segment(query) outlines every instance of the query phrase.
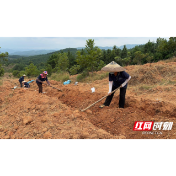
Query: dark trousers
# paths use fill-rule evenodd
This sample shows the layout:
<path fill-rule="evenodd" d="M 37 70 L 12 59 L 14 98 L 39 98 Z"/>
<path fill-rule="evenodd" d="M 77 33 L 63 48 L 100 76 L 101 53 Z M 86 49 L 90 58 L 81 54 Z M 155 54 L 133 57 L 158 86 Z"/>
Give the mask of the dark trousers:
<path fill-rule="evenodd" d="M 125 100 L 126 88 L 120 88 L 119 104 L 119 108 L 124 108 L 125 102 Z M 109 106 L 111 102 L 114 95 L 114 93 L 113 93 L 109 96 L 107 96 L 107 97 L 104 104 L 105 106 Z M 113 86 L 112 89 L 112 91 L 116 89 L 118 87 Z"/>
<path fill-rule="evenodd" d="M 20 82 L 21 88 L 22 86 L 22 82 Z"/>
<path fill-rule="evenodd" d="M 42 93 L 42 84 L 38 83 L 37 84 L 39 88 L 39 93 Z"/>

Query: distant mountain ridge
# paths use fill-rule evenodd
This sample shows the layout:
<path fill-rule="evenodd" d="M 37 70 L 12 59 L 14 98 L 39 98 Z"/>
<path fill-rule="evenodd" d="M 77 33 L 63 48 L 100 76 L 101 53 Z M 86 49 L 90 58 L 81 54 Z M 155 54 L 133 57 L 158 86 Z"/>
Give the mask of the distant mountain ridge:
<path fill-rule="evenodd" d="M 32 50 L 28 51 L 18 51 L 10 54 L 13 55 L 28 56 L 40 55 L 45 54 L 47 54 L 55 51 L 57 50 Z"/>
<path fill-rule="evenodd" d="M 86 48 L 84 47 L 78 47 L 76 48 L 69 48 L 54 50 L 28 50 L 24 51 L 24 50 L 19 51 L 11 49 L 0 48 L 0 52 L 8 52 L 10 56 L 11 55 L 26 56 L 26 57 L 29 56 L 41 55 L 50 54 L 62 51 L 64 52 L 68 52 L 69 49 L 71 53 L 75 53 L 77 51 L 75 50 L 80 50 Z M 133 47 L 140 45 L 142 44 L 128 44 L 126 45 L 127 49 L 135 48 Z M 113 46 L 108 46 L 104 47 L 98 46 L 100 49 L 104 50 L 108 50 L 108 49 L 112 50 L 113 48 Z M 124 46 L 124 45 L 118 47 L 117 45 L 116 47 L 121 49 L 122 50 Z"/>
<path fill-rule="evenodd" d="M 43 50 L 45 49 L 39 50 L 22 50 L 18 49 L 20 50 L 10 49 L 4 48 L 0 48 L 0 53 L 4 53 L 7 52 L 10 54 L 8 55 L 13 55 L 26 56 L 30 56 L 39 55 L 46 54 L 57 51 L 58 50 Z"/>
<path fill-rule="evenodd" d="M 130 49 L 136 47 L 134 46 L 142 45 L 140 44 L 126 44 L 127 49 Z M 103 47 L 99 46 L 97 47 L 103 50 L 108 50 L 108 49 L 112 50 L 113 48 L 113 46 L 109 46 Z M 116 47 L 121 49 L 122 50 L 124 46 L 124 45 L 120 46 L 121 47 L 116 46 Z M 85 47 L 79 47 L 76 49 L 82 49 L 83 48 L 84 50 Z"/>

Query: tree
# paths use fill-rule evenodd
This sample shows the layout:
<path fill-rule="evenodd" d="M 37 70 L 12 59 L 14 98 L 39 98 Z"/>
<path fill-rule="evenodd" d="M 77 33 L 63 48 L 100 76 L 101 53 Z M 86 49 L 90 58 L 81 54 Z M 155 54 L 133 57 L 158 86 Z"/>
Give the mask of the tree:
<path fill-rule="evenodd" d="M 111 60 L 111 50 L 109 48 L 107 51 L 106 58 L 106 62 L 104 63 L 108 64 L 112 61 L 114 60 Z"/>
<path fill-rule="evenodd" d="M 122 60 L 122 64 L 127 66 L 128 65 L 131 63 L 131 53 L 129 51 L 127 54 L 127 57 L 123 59 Z"/>
<path fill-rule="evenodd" d="M 121 56 L 121 49 L 119 47 L 116 51 L 116 56 Z"/>
<path fill-rule="evenodd" d="M 106 64 L 106 50 L 103 50 L 102 53 L 102 62 L 103 60 Z"/>
<path fill-rule="evenodd" d="M 134 54 L 135 56 L 133 60 L 134 63 L 141 64 L 143 58 L 145 58 L 145 54 L 144 54 L 140 51 L 136 51 Z"/>
<path fill-rule="evenodd" d="M 13 68 L 12 70 L 16 70 L 20 71 L 25 69 L 25 66 L 23 64 L 19 63 L 20 64 L 16 64 Z"/>
<path fill-rule="evenodd" d="M 176 37 L 170 37 L 168 43 L 168 47 L 169 53 L 174 53 L 176 50 Z"/>
<path fill-rule="evenodd" d="M 57 54 L 55 53 L 51 55 L 47 62 L 47 64 L 51 65 L 51 66 L 53 70 L 56 66 L 57 62 Z"/>
<path fill-rule="evenodd" d="M 6 53 L 0 53 L 0 63 L 3 61 L 7 61 L 8 56 L 8 52 L 4 52 Z M 1 47 L 0 46 L 0 48 L 1 48 Z"/>
<path fill-rule="evenodd" d="M 21 72 L 17 70 L 14 70 L 12 74 L 13 74 L 14 77 L 18 77 L 18 74 Z"/>
<path fill-rule="evenodd" d="M 121 57 L 122 59 L 127 57 L 127 49 L 125 44 L 121 53 Z"/>
<path fill-rule="evenodd" d="M 4 74 L 4 68 L 3 70 L 1 63 L 0 66 L 0 76 L 3 76 Z"/>
<path fill-rule="evenodd" d="M 71 75 L 73 75 L 77 74 L 79 69 L 80 69 L 80 66 L 79 65 L 75 65 L 71 67 L 70 70 L 69 70 Z"/>
<path fill-rule="evenodd" d="M 120 56 L 116 56 L 115 59 L 114 59 L 117 64 L 122 65 L 123 62 L 121 57 Z"/>
<path fill-rule="evenodd" d="M 148 44 L 147 42 L 144 46 L 144 53 L 154 53 L 155 51 L 155 45 L 152 41 L 151 43 L 149 39 Z"/>
<path fill-rule="evenodd" d="M 37 76 L 39 74 L 39 70 L 38 72 L 37 66 L 36 66 L 32 63 L 27 67 L 25 67 L 25 71 L 27 76 L 29 77 L 30 76 Z"/>
<path fill-rule="evenodd" d="M 69 68 L 70 68 L 76 64 L 75 56 L 69 51 L 71 50 L 68 50 L 68 54 L 69 64 Z"/>
<path fill-rule="evenodd" d="M 0 76 L 3 76 L 4 74 L 4 69 L 2 67 L 2 63 L 1 65 L 2 61 L 7 61 L 8 56 L 8 52 L 4 52 L 6 53 L 0 53 Z M 0 48 L 1 48 L 1 47 L 0 46 Z"/>
<path fill-rule="evenodd" d="M 151 66 L 151 62 L 153 58 L 153 56 L 149 56 L 147 52 L 147 58 L 146 59 L 149 64 L 150 62 L 150 66 Z"/>
<path fill-rule="evenodd" d="M 86 70 L 88 71 L 92 71 L 92 72 L 96 70 L 98 66 L 98 64 L 102 55 L 101 50 L 97 47 L 93 46 L 95 45 L 94 40 L 90 39 L 89 39 L 87 40 L 86 41 L 85 50 L 86 52 L 82 55 L 83 54 L 79 51 L 77 51 L 77 57 L 76 61 L 78 65 L 80 65 L 81 68 Z"/>
<path fill-rule="evenodd" d="M 113 61 L 114 61 L 115 57 L 116 57 L 115 50 L 112 50 L 110 56 L 110 60 Z"/>
<path fill-rule="evenodd" d="M 52 73 L 52 66 L 48 64 L 47 63 L 45 71 L 46 70 L 47 70 L 49 77 Z M 43 71 L 44 71 L 44 70 L 43 69 Z"/>
<path fill-rule="evenodd" d="M 57 62 L 56 68 L 57 67 L 59 71 L 67 71 L 69 66 L 69 60 L 67 54 L 68 53 L 58 53 L 57 58 L 58 61 Z"/>
<path fill-rule="evenodd" d="M 98 70 L 101 70 L 106 64 L 105 65 L 104 61 L 100 60 L 98 67 Z"/>

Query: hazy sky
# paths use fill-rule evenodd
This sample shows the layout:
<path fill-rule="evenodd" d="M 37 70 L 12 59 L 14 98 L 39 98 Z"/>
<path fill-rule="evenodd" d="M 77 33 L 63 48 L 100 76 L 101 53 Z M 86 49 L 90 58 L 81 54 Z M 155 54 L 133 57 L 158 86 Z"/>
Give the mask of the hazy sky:
<path fill-rule="evenodd" d="M 148 42 L 149 40 L 155 42 L 157 38 L 158 37 L 0 37 L 0 46 L 3 50 L 3 48 L 18 50 L 18 48 L 20 50 L 37 49 L 35 50 L 42 49 L 60 49 L 69 48 L 84 47 L 87 39 L 94 39 L 95 45 L 104 47 L 107 46 L 115 46 L 113 45 L 120 46 L 126 44 L 144 44 Z M 168 39 L 168 36 L 164 38 Z"/>

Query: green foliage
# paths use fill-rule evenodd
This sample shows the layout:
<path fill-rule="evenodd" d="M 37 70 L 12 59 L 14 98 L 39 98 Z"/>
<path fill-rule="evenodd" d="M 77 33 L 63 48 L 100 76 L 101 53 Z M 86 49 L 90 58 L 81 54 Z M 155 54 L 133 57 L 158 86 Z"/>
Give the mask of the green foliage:
<path fill-rule="evenodd" d="M 8 52 L 4 52 L 6 53 L 0 53 L 0 63 L 3 61 L 7 61 L 8 59 L 7 60 L 8 56 Z M 1 48 L 1 47 L 0 46 L 0 48 Z"/>
<path fill-rule="evenodd" d="M 81 74 L 77 76 L 77 80 L 78 82 L 83 80 L 84 79 L 88 76 L 89 76 L 89 72 L 87 71 L 83 71 L 82 74 Z"/>
<path fill-rule="evenodd" d="M 149 42 L 144 45 L 144 53 L 154 53 L 155 51 L 155 43 L 151 42 L 150 43 L 150 39 Z"/>
<path fill-rule="evenodd" d="M 120 56 L 116 56 L 114 59 L 117 64 L 122 65 L 123 62 L 121 57 Z"/>
<path fill-rule="evenodd" d="M 20 64 L 16 64 L 12 69 L 13 70 L 19 70 L 17 71 L 25 70 L 25 66 L 23 64 L 19 63 Z"/>
<path fill-rule="evenodd" d="M 136 51 L 134 55 L 136 56 L 134 57 L 133 62 L 139 65 L 140 63 L 141 65 L 142 60 L 145 56 L 145 54 L 144 54 L 140 51 Z"/>
<path fill-rule="evenodd" d="M 153 61 L 153 56 L 149 56 L 147 53 L 147 58 L 146 59 L 148 63 L 151 63 L 152 59 Z"/>
<path fill-rule="evenodd" d="M 75 55 L 70 52 L 70 50 L 68 50 L 68 54 L 67 54 L 69 61 L 69 69 L 76 64 L 76 62 Z"/>
<path fill-rule="evenodd" d="M 49 77 L 52 73 L 52 66 L 48 64 L 46 65 L 46 69 L 45 69 L 48 73 Z"/>
<path fill-rule="evenodd" d="M 26 72 L 24 71 L 20 71 L 18 75 L 18 77 L 20 77 L 25 74 L 26 76 Z"/>
<path fill-rule="evenodd" d="M 104 66 L 112 61 L 116 62 L 120 65 L 126 66 L 132 64 L 143 64 L 147 63 L 156 62 L 160 60 L 164 60 L 176 56 L 176 37 L 170 37 L 168 41 L 163 38 L 158 38 L 156 43 L 148 41 L 146 44 L 137 46 L 131 49 L 127 49 L 125 45 L 122 50 L 118 48 L 114 45 L 112 51 L 111 49 L 105 50 L 101 50 L 97 47 L 96 47 L 93 39 L 86 40 L 86 44 L 84 49 L 77 50 L 76 48 L 68 48 L 55 52 L 47 54 L 34 56 L 25 57 L 17 56 L 9 56 L 8 53 L 0 53 L 0 64 L 2 64 L 1 69 L 1 75 L 8 71 L 13 72 L 13 75 L 17 77 L 21 76 L 22 71 L 27 73 L 25 75 L 32 76 L 36 76 L 41 73 L 45 70 L 47 70 L 49 75 L 53 73 L 60 73 L 63 71 L 69 71 L 71 75 L 82 73 L 84 71 L 88 72 L 89 71 L 93 72 L 99 70 Z M 81 74 L 81 76 L 78 76 L 78 79 L 85 76 L 85 74 Z M 8 62 L 6 61 L 8 57 Z"/>
<path fill-rule="evenodd" d="M 100 60 L 98 67 L 98 70 L 101 70 L 106 64 L 105 65 L 104 61 Z"/>
<path fill-rule="evenodd" d="M 25 67 L 25 71 L 27 76 L 29 77 L 30 76 L 36 76 L 40 74 L 39 70 L 37 69 L 37 65 L 36 67 L 32 62 L 28 67 Z"/>
<path fill-rule="evenodd" d="M 122 59 L 127 57 L 127 54 L 128 52 L 125 44 L 124 47 L 121 53 L 121 57 Z"/>
<path fill-rule="evenodd" d="M 69 60 L 67 54 L 68 53 L 58 53 L 57 58 L 58 62 L 57 60 L 57 64 L 56 67 L 58 67 L 58 70 L 65 71 L 67 71 L 69 66 Z"/>
<path fill-rule="evenodd" d="M 20 72 L 21 71 L 15 70 L 14 70 L 12 74 L 13 74 L 14 77 L 18 77 L 18 76 Z"/>
<path fill-rule="evenodd" d="M 58 73 L 52 73 L 51 77 L 50 78 L 51 80 L 62 81 L 63 82 L 69 80 L 69 73 L 67 72 L 62 72 L 62 71 Z"/>
<path fill-rule="evenodd" d="M 7 56 L 8 58 L 8 52 L 4 52 L 6 53 L 0 53 L 0 76 L 3 76 L 4 74 L 4 69 L 2 67 L 2 63 L 1 65 L 2 61 L 6 61 L 7 62 L 8 61 Z M 0 46 L 0 48 L 1 48 L 1 47 Z"/>
<path fill-rule="evenodd" d="M 79 69 L 80 69 L 80 66 L 79 65 L 75 65 L 71 67 L 70 70 L 69 70 L 71 75 L 73 75 L 77 74 Z"/>
<path fill-rule="evenodd" d="M 23 75 L 25 74 L 26 76 L 26 73 L 27 72 L 23 71 L 14 70 L 12 74 L 13 76 L 19 78 Z"/>
<path fill-rule="evenodd" d="M 3 70 L 1 63 L 0 66 L 0 76 L 3 76 L 4 74 L 4 68 Z"/>
<path fill-rule="evenodd" d="M 49 58 L 47 62 L 47 65 L 51 65 L 52 69 L 56 67 L 57 61 L 57 54 L 55 53 L 53 54 L 52 54 Z"/>
<path fill-rule="evenodd" d="M 63 82 L 67 81 L 68 79 L 69 81 L 69 75 L 65 75 L 67 76 L 63 76 L 61 80 Z"/>
<path fill-rule="evenodd" d="M 81 69 L 83 70 L 92 71 L 92 72 L 96 70 L 102 54 L 101 50 L 97 47 L 93 46 L 95 45 L 94 40 L 90 39 L 88 39 L 87 41 L 86 39 L 86 43 L 85 47 L 86 45 L 85 51 L 87 52 L 83 52 L 77 51 L 77 57 L 76 61 L 79 66 L 80 64 Z"/>

